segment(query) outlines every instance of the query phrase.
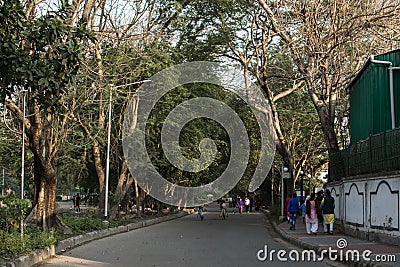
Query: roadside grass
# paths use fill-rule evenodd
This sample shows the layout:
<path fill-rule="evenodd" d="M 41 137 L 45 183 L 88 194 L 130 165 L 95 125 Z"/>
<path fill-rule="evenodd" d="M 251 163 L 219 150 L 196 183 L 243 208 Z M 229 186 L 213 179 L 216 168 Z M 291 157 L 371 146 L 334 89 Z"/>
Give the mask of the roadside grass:
<path fill-rule="evenodd" d="M 120 219 L 113 220 L 105 224 L 102 219 L 98 217 L 96 213 L 91 211 L 86 213 L 76 214 L 64 213 L 60 215 L 61 220 L 70 228 L 74 235 L 77 235 L 93 231 L 109 228 L 115 227 L 124 224 L 124 221 Z"/>
<path fill-rule="evenodd" d="M 0 212 L 0 224 L 3 223 L 2 228 L 0 228 L 0 264 L 30 253 L 36 250 L 45 248 L 56 244 L 60 241 L 69 237 L 107 228 L 111 228 L 155 217 L 163 216 L 174 211 L 172 210 L 165 210 L 158 214 L 153 211 L 146 211 L 139 219 L 135 213 L 122 214 L 118 214 L 114 220 L 110 220 L 106 224 L 98 213 L 97 209 L 76 213 L 72 210 L 66 210 L 59 212 L 57 216 L 61 219 L 64 224 L 72 231 L 72 234 L 61 234 L 56 231 L 42 231 L 37 228 L 29 226 L 25 227 L 23 236 L 22 238 L 19 229 L 19 217 L 9 212 L 14 209 L 16 210 L 19 208 L 9 205 L 6 210 L 3 206 L 2 209 L 3 213 Z M 10 227 L 4 227 L 5 224 Z"/>

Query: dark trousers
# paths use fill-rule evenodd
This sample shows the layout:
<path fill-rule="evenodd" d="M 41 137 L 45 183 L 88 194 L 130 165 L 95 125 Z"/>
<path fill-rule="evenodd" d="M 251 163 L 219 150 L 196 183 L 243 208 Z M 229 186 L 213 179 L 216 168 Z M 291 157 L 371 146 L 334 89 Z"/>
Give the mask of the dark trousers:
<path fill-rule="evenodd" d="M 295 228 L 297 213 L 292 213 L 291 211 L 290 216 L 290 227 L 291 229 L 295 229 Z"/>

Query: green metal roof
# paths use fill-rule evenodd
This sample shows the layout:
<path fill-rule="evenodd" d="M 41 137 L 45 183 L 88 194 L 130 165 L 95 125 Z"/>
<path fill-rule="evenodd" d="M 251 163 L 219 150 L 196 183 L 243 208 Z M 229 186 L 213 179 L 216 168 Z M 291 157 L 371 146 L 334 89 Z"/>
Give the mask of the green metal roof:
<path fill-rule="evenodd" d="M 371 63 L 371 59 L 369 56 L 366 62 L 365 62 L 363 66 L 358 72 L 356 75 L 347 86 L 346 88 L 346 92 L 349 93 L 353 85 L 363 74 L 365 70 Z M 374 55 L 376 60 L 383 60 L 382 58 L 388 55 L 395 53 L 400 53 L 400 49 L 396 49 L 382 54 L 376 55 Z"/>
<path fill-rule="evenodd" d="M 381 133 L 391 129 L 390 93 L 388 65 L 380 64 L 372 64 L 370 57 L 366 62 L 363 67 L 347 88 L 350 95 L 350 127 L 351 143 L 366 139 L 371 135 Z M 400 70 L 394 70 L 394 91 L 395 113 L 395 124 L 397 128 L 400 124 Z M 375 56 L 375 60 L 392 62 L 395 67 L 400 65 L 400 49 L 383 54 Z"/>

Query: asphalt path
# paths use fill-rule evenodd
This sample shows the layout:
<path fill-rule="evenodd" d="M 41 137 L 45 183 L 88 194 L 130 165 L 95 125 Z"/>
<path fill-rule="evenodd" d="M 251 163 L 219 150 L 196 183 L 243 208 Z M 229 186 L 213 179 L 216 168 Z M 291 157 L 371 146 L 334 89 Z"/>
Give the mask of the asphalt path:
<path fill-rule="evenodd" d="M 205 214 L 205 218 L 202 222 L 196 214 L 124 233 L 91 242 L 75 248 L 48 260 L 39 265 L 48 267 L 53 266 L 140 266 L 175 266 L 219 266 L 302 266 L 306 265 L 311 267 L 324 266 L 331 266 L 324 262 L 296 262 L 289 259 L 288 254 L 294 247 L 284 242 L 274 233 L 268 230 L 265 215 L 260 213 L 238 214 L 230 214 L 226 220 L 221 220 L 217 210 L 210 208 Z M 267 255 L 273 250 L 283 250 L 287 252 L 286 257 L 289 261 L 283 262 L 278 260 L 276 253 L 272 257 L 260 262 L 256 254 L 267 246 Z M 264 253 L 258 253 L 262 259 Z M 296 249 L 301 254 L 301 250 Z"/>

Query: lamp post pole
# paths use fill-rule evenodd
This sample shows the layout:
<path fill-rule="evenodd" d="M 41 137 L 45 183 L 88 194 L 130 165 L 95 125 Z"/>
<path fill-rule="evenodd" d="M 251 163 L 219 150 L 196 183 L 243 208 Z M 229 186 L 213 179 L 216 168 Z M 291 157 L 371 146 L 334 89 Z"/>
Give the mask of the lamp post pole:
<path fill-rule="evenodd" d="M 24 199 L 24 178 L 25 152 L 25 129 L 26 105 L 26 96 L 27 90 L 22 90 L 23 96 L 23 110 L 22 129 L 22 141 L 21 170 L 21 191 L 20 195 L 21 199 Z M 20 228 L 21 238 L 23 237 L 24 233 L 24 224 L 23 219 L 21 219 L 20 224 Z M 4 173 L 4 168 L 3 171 Z"/>
<path fill-rule="evenodd" d="M 107 220 L 108 214 L 108 195 L 109 187 L 108 189 L 109 181 L 109 171 L 110 151 L 110 145 L 111 129 L 111 125 L 112 105 L 112 84 L 111 87 L 109 100 L 109 104 L 108 121 L 108 126 L 107 145 L 107 151 L 106 168 L 106 172 L 105 191 L 105 209 L 104 214 L 105 220 Z"/>
<path fill-rule="evenodd" d="M 285 186 L 284 179 L 288 178 L 288 174 L 290 179 L 290 174 L 288 172 L 288 168 L 283 165 L 282 166 L 282 174 L 281 195 L 281 213 L 283 218 L 285 218 L 285 212 L 284 208 L 285 202 Z"/>
<path fill-rule="evenodd" d="M 105 222 L 107 222 L 108 212 L 108 199 L 109 183 L 109 179 L 110 157 L 111 130 L 112 108 L 112 94 L 113 90 L 122 87 L 126 87 L 132 85 L 141 84 L 151 82 L 151 80 L 142 80 L 144 81 L 140 81 L 122 85 L 116 86 L 112 84 L 108 85 L 110 86 L 109 109 L 108 114 L 108 124 L 107 145 L 107 150 L 106 167 L 105 188 L 105 208 L 104 212 Z"/>
<path fill-rule="evenodd" d="M 304 184 L 303 185 L 304 173 L 302 169 L 300 172 L 300 177 L 301 175 L 300 180 L 300 200 L 303 200 Z"/>
<path fill-rule="evenodd" d="M 274 193 L 275 187 L 274 189 L 275 185 L 274 187 L 275 179 L 275 170 L 276 166 L 275 163 L 272 167 L 272 169 L 271 176 L 272 174 L 271 183 L 271 206 L 274 206 Z"/>
<path fill-rule="evenodd" d="M 22 90 L 23 94 L 23 112 L 22 131 L 22 147 L 21 166 L 21 195 L 20 193 L 21 199 L 24 199 L 24 175 L 25 149 L 25 124 L 26 110 L 25 105 L 26 107 L 26 94 L 27 90 Z"/>

